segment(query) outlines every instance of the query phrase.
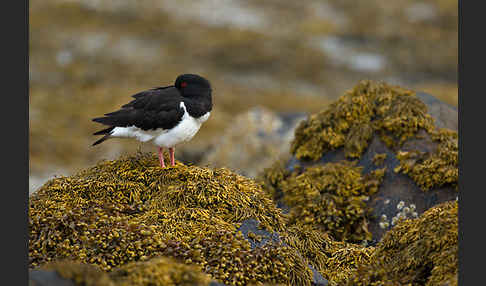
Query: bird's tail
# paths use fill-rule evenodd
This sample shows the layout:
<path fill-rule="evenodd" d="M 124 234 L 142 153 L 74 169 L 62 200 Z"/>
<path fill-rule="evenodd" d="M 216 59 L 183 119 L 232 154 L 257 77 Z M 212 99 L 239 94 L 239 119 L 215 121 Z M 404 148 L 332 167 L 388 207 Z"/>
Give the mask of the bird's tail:
<path fill-rule="evenodd" d="M 111 133 L 112 135 L 112 131 L 115 127 L 115 126 L 111 126 L 111 127 L 101 130 L 97 132 L 93 133 L 93 135 L 103 135 L 104 133 L 104 136 L 92 144 L 92 146 L 94 146 L 101 143 L 110 138 Z"/>

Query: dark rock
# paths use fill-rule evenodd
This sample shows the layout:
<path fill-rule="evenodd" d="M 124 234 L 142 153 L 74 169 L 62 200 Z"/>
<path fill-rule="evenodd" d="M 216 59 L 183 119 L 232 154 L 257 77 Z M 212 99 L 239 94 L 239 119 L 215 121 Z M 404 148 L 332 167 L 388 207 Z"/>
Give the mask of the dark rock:
<path fill-rule="evenodd" d="M 270 232 L 264 229 L 260 229 L 258 220 L 252 218 L 247 220 L 243 221 L 238 231 L 241 231 L 245 239 L 250 242 L 252 250 L 257 247 L 262 247 L 270 241 L 276 243 L 282 243 L 282 245 L 287 245 L 281 241 L 279 234 L 275 232 Z M 309 264 L 307 265 L 312 272 L 313 278 L 312 285 L 319 286 L 324 286 L 328 285 L 328 281 L 313 267 Z M 259 241 L 249 237 L 249 232 L 259 236 L 260 240 Z"/>
<path fill-rule="evenodd" d="M 210 286 L 227 286 L 226 284 L 213 281 L 211 281 L 209 285 Z"/>
<path fill-rule="evenodd" d="M 379 189 L 367 202 L 367 206 L 372 209 L 372 216 L 369 220 L 368 228 L 373 238 L 372 245 L 380 240 L 384 233 L 392 227 L 400 216 L 407 217 L 417 217 L 431 207 L 440 203 L 456 199 L 458 192 L 454 186 L 446 185 L 425 191 L 420 188 L 407 174 L 393 172 L 400 163 L 396 155 L 396 151 L 389 148 L 375 133 L 366 150 L 357 161 L 357 165 L 363 167 L 363 174 L 367 174 L 372 171 L 386 167 L 385 175 Z M 457 132 L 457 120 L 458 116 L 457 109 L 425 93 L 417 93 L 418 97 L 427 105 L 428 113 L 433 117 L 436 127 L 452 129 Z M 329 151 L 318 161 L 299 160 L 293 155 L 286 165 L 287 170 L 294 172 L 297 165 L 304 168 L 316 165 L 324 165 L 331 162 L 338 162 L 344 160 L 348 160 L 342 147 L 335 150 Z M 425 138 L 407 140 L 403 146 L 398 149 L 402 151 L 418 150 L 424 152 L 433 152 L 438 144 L 431 140 L 425 130 L 418 133 Z M 382 164 L 375 164 L 373 160 L 376 154 L 387 154 Z M 283 209 L 289 209 L 281 200 L 276 204 Z"/>
<path fill-rule="evenodd" d="M 278 233 L 274 232 L 271 233 L 264 229 L 258 229 L 259 222 L 255 219 L 248 219 L 243 221 L 240 227 L 237 231 L 241 231 L 245 239 L 250 242 L 252 249 L 264 246 L 267 242 L 271 241 L 276 243 L 280 243 L 281 241 Z M 249 233 L 253 233 L 262 239 L 259 241 L 250 237 L 249 238 Z"/>
<path fill-rule="evenodd" d="M 56 271 L 44 270 L 30 270 L 29 273 L 29 286 L 73 286 L 75 285 L 73 281 L 66 279 L 63 278 L 56 273 Z"/>
<path fill-rule="evenodd" d="M 400 221 L 394 228 L 389 231 L 375 247 L 372 260 L 364 264 L 344 283 L 339 285 L 353 286 L 384 285 L 458 285 L 458 202 L 450 201 L 432 207 L 417 219 Z M 411 262 L 414 267 L 409 267 Z"/>
<path fill-rule="evenodd" d="M 315 286 L 327 286 L 329 282 L 313 267 L 310 265 L 308 265 L 311 270 L 313 274 L 313 278 L 312 285 Z"/>
<path fill-rule="evenodd" d="M 284 283 L 291 280 L 308 286 L 312 281 L 312 273 L 307 265 L 314 262 L 307 257 L 319 256 L 321 252 L 304 252 L 303 243 L 296 243 L 294 247 L 284 247 L 277 242 L 286 237 L 296 238 L 290 242 L 301 242 L 300 238 L 285 229 L 285 219 L 274 203 L 258 184 L 227 169 L 215 169 L 182 165 L 178 161 L 176 167 L 167 169 L 150 168 L 157 165 L 157 156 L 149 153 L 141 153 L 113 161 L 101 162 L 95 166 L 76 175 L 76 179 L 65 177 L 51 180 L 29 199 L 29 260 L 31 268 L 41 267 L 48 263 L 69 257 L 74 261 L 85 263 L 91 261 L 91 255 L 98 257 L 96 263 L 102 273 L 138 273 L 133 275 L 111 275 L 112 279 L 129 279 L 138 275 L 145 275 L 145 271 L 162 276 L 164 270 L 160 265 L 171 267 L 171 262 L 162 258 L 184 261 L 184 273 L 198 274 L 190 266 L 205 265 L 203 272 L 218 282 L 228 284 L 280 281 Z M 118 232 L 118 236 L 128 239 L 113 239 L 106 235 L 97 236 L 95 246 L 87 240 L 76 239 L 78 233 L 86 233 L 86 228 L 80 229 L 76 225 L 85 225 L 93 234 Z M 96 202 L 90 201 L 92 207 L 71 209 L 71 201 L 88 193 L 97 193 Z M 152 212 L 159 214 L 163 211 L 165 216 L 154 225 L 154 220 L 138 220 L 142 216 L 150 219 Z M 74 268 L 78 273 L 85 270 L 83 266 L 75 265 L 67 269 L 65 262 L 60 260 L 58 265 L 61 270 Z M 138 257 L 128 256 L 127 251 L 136 245 L 143 251 Z M 263 237 L 262 241 L 258 239 L 251 244 L 244 238 L 242 232 L 248 238 L 253 235 Z M 121 189 L 107 186 L 125 185 L 130 181 L 130 189 Z M 105 243 L 113 245 L 109 250 L 97 246 Z M 278 232 L 274 233 L 258 229 L 259 225 Z M 148 198 L 135 197 L 135 194 L 150 194 Z M 148 258 L 155 255 L 161 256 L 147 260 L 142 259 L 142 254 Z M 266 243 L 273 243 L 270 247 L 257 247 Z M 291 269 L 289 276 L 280 268 Z M 116 263 L 110 264 L 104 261 L 113 261 L 113 257 L 117 257 Z M 255 219 L 243 223 L 242 217 Z M 91 182 L 97 186 L 89 187 L 84 183 Z M 266 270 L 258 265 L 272 266 Z M 47 224 L 49 235 L 44 237 Z M 240 226 L 242 233 L 234 234 Z M 117 194 L 107 192 L 108 187 Z M 88 258 L 79 256 L 84 252 Z M 231 270 L 227 265 L 236 265 Z M 139 181 L 142 174 L 145 179 Z M 65 191 L 59 192 L 59 186 Z M 235 228 L 228 228 L 233 223 Z"/>
<path fill-rule="evenodd" d="M 402 213 L 405 208 L 412 208 L 409 213 L 411 217 L 416 217 L 438 203 L 455 199 L 457 195 L 457 191 L 452 187 L 443 187 L 437 188 L 427 191 L 423 191 L 411 178 L 404 174 L 393 172 L 394 168 L 400 163 L 395 154 L 391 151 L 376 137 L 375 137 L 357 165 L 364 166 L 363 172 L 367 173 L 382 166 L 375 166 L 372 161 L 374 154 L 379 153 L 383 153 L 388 154 L 383 165 L 387 167 L 383 181 L 377 193 L 371 197 L 367 204 L 372 210 L 373 217 L 370 219 L 369 230 L 372 234 L 375 241 L 379 241 L 385 232 L 394 225 L 393 218 Z M 389 222 L 387 227 L 380 227 L 380 222 Z M 423 146 L 422 150 L 428 149 L 428 146 Z M 403 206 L 398 205 L 403 201 Z M 417 214 L 413 215 L 414 210 Z M 385 215 L 386 219 L 381 218 Z"/>

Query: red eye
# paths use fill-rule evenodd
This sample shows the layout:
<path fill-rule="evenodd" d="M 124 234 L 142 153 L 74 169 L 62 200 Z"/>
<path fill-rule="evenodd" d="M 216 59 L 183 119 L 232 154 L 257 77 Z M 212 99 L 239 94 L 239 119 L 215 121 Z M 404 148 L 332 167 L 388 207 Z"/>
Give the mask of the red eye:
<path fill-rule="evenodd" d="M 186 82 L 182 82 L 181 85 L 182 89 L 183 88 L 187 86 L 187 83 Z"/>

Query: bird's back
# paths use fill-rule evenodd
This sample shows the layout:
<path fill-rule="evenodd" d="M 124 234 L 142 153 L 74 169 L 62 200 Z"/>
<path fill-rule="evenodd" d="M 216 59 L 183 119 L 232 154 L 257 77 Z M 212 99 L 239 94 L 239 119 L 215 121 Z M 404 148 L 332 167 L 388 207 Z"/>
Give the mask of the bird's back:
<path fill-rule="evenodd" d="M 146 91 L 134 95 L 134 99 L 115 112 L 107 113 L 104 117 L 94 118 L 93 121 L 107 125 L 118 127 L 125 127 L 134 126 L 143 130 L 170 129 L 177 125 L 180 121 L 185 111 L 180 108 L 180 103 L 183 99 L 178 90 L 173 87 L 166 87 Z"/>
<path fill-rule="evenodd" d="M 95 133 L 95 135 L 106 135 L 92 145 L 98 144 L 112 137 L 124 137 L 133 138 L 145 142 L 153 139 L 160 146 L 167 146 L 191 139 L 199 129 L 202 123 L 207 120 L 212 109 L 211 86 L 209 81 L 200 76 L 192 74 L 185 74 L 177 77 L 173 86 L 158 87 L 131 95 L 134 99 L 124 105 L 117 111 L 107 113 L 102 117 L 92 119 L 93 121 L 110 126 Z"/>

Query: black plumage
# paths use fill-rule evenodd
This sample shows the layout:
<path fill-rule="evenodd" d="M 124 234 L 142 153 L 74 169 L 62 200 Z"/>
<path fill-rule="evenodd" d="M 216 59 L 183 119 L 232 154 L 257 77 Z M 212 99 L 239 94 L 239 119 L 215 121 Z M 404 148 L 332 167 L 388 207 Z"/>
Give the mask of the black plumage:
<path fill-rule="evenodd" d="M 185 112 L 180 106 L 180 102 L 184 100 L 179 91 L 174 87 L 166 87 L 164 88 L 158 88 L 142 92 L 135 95 L 135 99 L 128 103 L 123 105 L 121 109 L 114 112 L 108 113 L 103 117 L 94 118 L 93 121 L 107 125 L 120 127 L 135 126 L 143 130 L 147 130 L 160 128 L 167 129 L 173 128 L 179 122 Z"/>
<path fill-rule="evenodd" d="M 93 135 L 105 135 L 100 139 L 96 141 L 91 145 L 93 146 L 99 144 L 108 139 L 111 134 L 112 130 L 116 127 L 115 126 L 111 126 L 111 127 L 104 129 L 94 133 Z"/>
<path fill-rule="evenodd" d="M 95 132 L 94 135 L 106 135 L 92 144 L 95 146 L 109 138 L 111 133 L 115 127 L 124 127 L 135 126 L 145 131 L 150 130 L 163 129 L 167 130 L 173 128 L 179 124 L 185 112 L 181 105 L 183 101 L 188 113 L 188 114 L 196 119 L 206 114 L 212 110 L 211 86 L 208 80 L 200 76 L 192 74 L 184 74 L 177 77 L 174 85 L 156 88 L 140 92 L 131 96 L 135 99 L 122 106 L 119 110 L 105 114 L 105 116 L 92 119 L 94 121 L 111 127 Z"/>

